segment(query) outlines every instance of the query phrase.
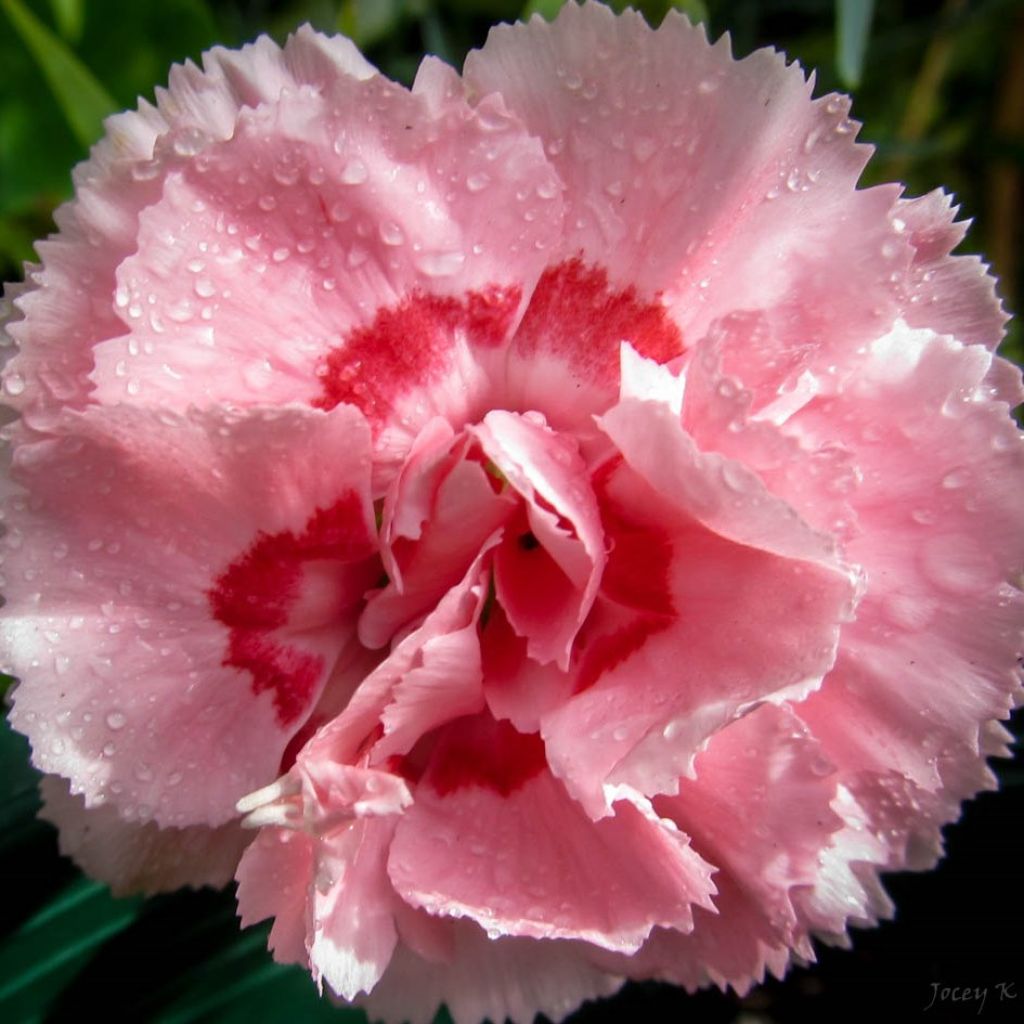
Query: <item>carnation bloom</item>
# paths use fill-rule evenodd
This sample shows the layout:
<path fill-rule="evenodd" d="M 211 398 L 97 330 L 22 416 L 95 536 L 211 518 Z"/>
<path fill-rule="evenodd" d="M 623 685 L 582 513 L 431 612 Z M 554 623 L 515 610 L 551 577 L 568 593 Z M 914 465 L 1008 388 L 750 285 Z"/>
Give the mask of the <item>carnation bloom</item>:
<path fill-rule="evenodd" d="M 443 1000 L 459 1023 L 562 1014 L 634 977 L 740 990 L 891 912 L 878 872 L 932 866 L 962 800 L 994 784 L 984 758 L 1005 751 L 1004 719 L 1019 693 L 1022 444 L 1009 412 L 1020 401 L 1019 374 L 993 353 L 1005 321 L 982 263 L 950 253 L 964 233 L 943 193 L 905 200 L 896 186 L 855 189 L 867 157 L 842 96 L 813 99 L 803 72 L 770 50 L 739 60 L 675 14 L 654 32 L 637 15 L 568 4 L 556 21 L 497 28 L 459 74 L 428 57 L 411 92 L 381 77 L 347 41 L 301 30 L 281 49 L 267 39 L 174 69 L 156 104 L 111 119 L 26 284 L 8 289 L 6 399 L 16 410 L 3 542 L 5 666 L 20 678 L 10 719 L 29 737 L 64 851 L 119 890 L 225 883 L 234 873 L 243 923 L 272 918 L 272 952 L 387 1021 L 428 1020 Z"/>

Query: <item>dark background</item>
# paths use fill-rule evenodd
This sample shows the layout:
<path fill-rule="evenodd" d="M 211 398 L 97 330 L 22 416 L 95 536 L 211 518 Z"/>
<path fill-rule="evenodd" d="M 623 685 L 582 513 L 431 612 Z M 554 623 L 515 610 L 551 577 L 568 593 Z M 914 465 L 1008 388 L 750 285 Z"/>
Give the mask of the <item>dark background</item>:
<path fill-rule="evenodd" d="M 166 80 L 167 67 L 216 43 L 237 45 L 266 30 L 279 39 L 303 22 L 352 35 L 386 74 L 409 83 L 424 51 L 459 65 L 468 49 L 483 42 L 490 23 L 559 4 L 510 0 L 301 0 L 249 3 L 208 0 L 0 0 L 0 279 L 17 280 L 34 240 L 52 231 L 51 210 L 70 195 L 70 169 L 98 135 L 101 115 L 129 106 Z M 955 192 L 973 226 L 961 251 L 986 253 L 1000 279 L 1000 292 L 1012 312 L 1022 295 L 1021 226 L 1024 221 L 1024 5 L 1012 0 L 895 1 L 876 4 L 869 32 L 860 42 L 849 12 L 864 5 L 823 0 L 685 0 L 674 5 L 707 22 L 713 37 L 729 30 L 738 56 L 770 43 L 818 72 L 819 93 L 837 88 L 854 93 L 854 112 L 877 151 L 864 181 L 903 180 L 912 196 L 942 185 Z M 107 1020 L 181 1022 L 362 1021 L 362 1015 L 318 1002 L 306 973 L 270 963 L 263 929 L 238 930 L 231 893 L 185 892 L 149 900 L 115 900 L 58 856 L 54 830 L 35 819 L 35 784 L 23 739 L 0 727 L 0 1021 L 74 1021 L 96 1016 Z M 947 831 L 948 856 L 935 872 L 889 878 L 898 916 L 876 930 L 854 933 L 852 951 L 822 949 L 818 964 L 767 984 L 743 999 L 710 991 L 691 996 L 664 985 L 628 985 L 618 997 L 580 1010 L 573 1024 L 637 1021 L 755 1024 L 884 1020 L 929 1022 L 1024 1019 L 1024 963 L 1021 934 L 1022 769 L 997 764 L 1003 791 L 981 795 Z M 936 998 L 944 990 L 987 989 L 985 1003 Z M 1024 351 L 1020 327 L 1013 325 L 1003 352 L 1020 362 Z M 669 3 L 638 4 L 657 23 Z"/>

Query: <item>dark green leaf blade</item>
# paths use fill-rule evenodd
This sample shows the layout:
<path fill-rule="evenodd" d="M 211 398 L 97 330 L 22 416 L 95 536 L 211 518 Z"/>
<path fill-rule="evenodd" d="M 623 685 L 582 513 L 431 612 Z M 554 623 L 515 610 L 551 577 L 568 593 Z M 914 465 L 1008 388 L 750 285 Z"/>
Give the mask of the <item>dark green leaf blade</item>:
<path fill-rule="evenodd" d="M 845 88 L 856 88 L 861 82 L 874 11 L 874 0 L 836 0 L 836 65 L 838 75 Z"/>
<path fill-rule="evenodd" d="M 83 146 L 89 146 L 100 137 L 104 118 L 117 110 L 117 105 L 91 72 L 70 49 L 31 13 L 20 0 L 0 0 L 6 15 L 26 47 L 32 54 L 59 104 L 74 135 Z"/>

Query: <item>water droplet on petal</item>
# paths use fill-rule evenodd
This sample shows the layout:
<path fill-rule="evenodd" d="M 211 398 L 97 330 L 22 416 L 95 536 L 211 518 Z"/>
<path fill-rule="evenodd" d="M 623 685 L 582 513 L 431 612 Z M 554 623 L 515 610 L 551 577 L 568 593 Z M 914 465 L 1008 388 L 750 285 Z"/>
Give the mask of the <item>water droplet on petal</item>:
<path fill-rule="evenodd" d="M 340 178 L 341 182 L 348 185 L 358 185 L 363 183 L 368 180 L 369 174 L 368 169 L 362 160 L 355 158 L 347 163 L 342 172 Z"/>
<path fill-rule="evenodd" d="M 403 244 L 405 240 L 405 235 L 401 226 L 394 222 L 389 221 L 381 224 L 379 230 L 382 241 L 387 245 L 392 246 L 399 246 Z"/>

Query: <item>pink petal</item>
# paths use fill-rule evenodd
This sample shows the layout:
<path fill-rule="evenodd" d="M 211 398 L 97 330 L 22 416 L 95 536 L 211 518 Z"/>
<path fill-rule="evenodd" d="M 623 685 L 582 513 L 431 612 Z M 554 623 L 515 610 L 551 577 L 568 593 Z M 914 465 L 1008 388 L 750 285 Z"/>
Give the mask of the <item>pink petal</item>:
<path fill-rule="evenodd" d="M 836 773 L 811 735 L 789 707 L 764 704 L 718 732 L 696 759 L 694 779 L 681 779 L 678 796 L 660 797 L 654 802 L 658 812 L 676 822 L 706 859 L 731 876 L 791 943 L 794 915 L 789 896 L 796 887 L 814 885 L 819 868 L 818 857 L 844 822 L 830 807 L 836 788 Z"/>
<path fill-rule="evenodd" d="M 384 867 L 396 817 L 412 800 L 402 780 L 385 773 L 299 756 L 300 794 L 292 793 L 287 779 L 239 802 L 240 810 L 251 811 L 246 824 L 286 824 L 298 830 L 296 839 L 279 827 L 264 829 L 239 866 L 239 909 L 244 924 L 275 916 L 271 940 L 277 959 L 308 964 L 318 985 L 324 981 L 342 998 L 353 999 L 358 992 L 371 990 L 387 964 L 397 941 L 393 908 L 396 901 Z"/>
<path fill-rule="evenodd" d="M 544 409 L 553 428 L 573 433 L 585 449 L 595 433 L 591 416 L 607 408 L 617 389 L 621 346 L 624 340 L 645 356 L 663 363 L 679 355 L 685 347 L 682 332 L 658 300 L 640 295 L 632 284 L 617 286 L 611 283 L 604 267 L 597 263 L 584 265 L 579 257 L 550 265 L 537 283 L 505 363 L 500 405 L 517 410 Z"/>
<path fill-rule="evenodd" d="M 836 944 L 849 945 L 847 930 L 851 923 L 865 928 L 892 916 L 893 908 L 878 879 L 878 872 L 886 861 L 886 844 L 873 831 L 864 810 L 845 787 L 839 785 L 833 807 L 845 824 L 834 834 L 828 847 L 822 852 L 818 873 L 813 885 L 793 891 L 793 898 L 802 924 L 818 936 Z"/>
<path fill-rule="evenodd" d="M 541 665 L 527 655 L 527 642 L 514 631 L 501 605 L 495 602 L 489 612 L 486 623 L 482 625 L 480 639 L 484 693 L 488 708 L 495 718 L 508 720 L 521 732 L 539 732 L 542 717 L 565 702 L 572 693 L 573 678 L 551 664 Z"/>
<path fill-rule="evenodd" d="M 626 461 L 610 464 L 598 489 L 606 527 L 621 553 L 610 560 L 602 596 L 591 615 L 575 670 L 577 695 L 541 722 L 552 769 L 595 816 L 608 812 L 603 783 L 621 781 L 647 794 L 674 791 L 679 775 L 692 774 L 693 756 L 710 735 L 757 701 L 799 699 L 815 688 L 834 662 L 841 624 L 849 617 L 855 593 L 850 574 L 842 568 L 827 538 L 809 529 L 786 503 L 772 497 L 752 472 L 713 453 L 699 453 L 667 403 L 626 399 L 600 420 Z"/>
<path fill-rule="evenodd" d="M 916 841 L 935 851 L 934 827 L 955 816 L 958 803 L 989 783 L 981 762 L 988 721 L 1006 716 L 1021 692 L 1017 661 L 1024 643 L 1020 628 L 1022 596 L 1013 581 L 1024 559 L 1024 535 L 1018 483 L 1024 476 L 1024 450 L 1006 404 L 990 393 L 993 357 L 980 346 L 965 347 L 949 338 L 901 327 L 869 348 L 842 391 L 811 402 L 792 424 L 812 439 L 827 432 L 853 451 L 863 479 L 854 497 L 862 532 L 847 545 L 847 557 L 863 566 L 870 584 L 854 621 L 844 628 L 843 654 L 822 688 L 799 709 L 879 830 L 897 817 L 913 827 L 891 834 L 893 860 L 913 855 L 905 846 Z M 895 788 L 884 780 L 896 772 Z"/>
<path fill-rule="evenodd" d="M 457 585 L 487 540 L 506 522 L 516 505 L 512 494 L 495 494 L 491 477 L 478 462 L 465 458 L 467 444 L 465 439 L 453 444 L 448 432 L 439 432 L 433 441 L 424 441 L 428 428 L 418 437 L 411 456 L 385 498 L 381 537 L 390 578 L 385 587 L 371 597 L 359 620 L 359 634 L 363 643 L 374 648 L 388 644 L 401 631 L 427 614 L 451 587 Z M 428 444 L 434 449 L 429 453 L 420 444 Z"/>
<path fill-rule="evenodd" d="M 481 96 L 498 92 L 544 146 L 566 189 L 566 228 L 551 265 L 581 254 L 583 265 L 602 264 L 613 288 L 632 287 L 670 310 L 684 337 L 692 342 L 702 337 L 716 320 L 737 311 L 764 310 L 773 352 L 783 353 L 810 338 L 828 339 L 811 354 L 823 366 L 890 324 L 897 309 L 897 288 L 889 278 L 908 267 L 913 250 L 887 219 L 897 194 L 893 187 L 857 192 L 856 183 L 870 150 L 854 144 L 856 125 L 847 118 L 849 100 L 833 95 L 811 102 L 811 87 L 798 67 L 787 67 L 783 55 L 764 49 L 734 63 L 726 38 L 709 47 L 703 30 L 672 11 L 655 32 L 633 11 L 617 17 L 602 4 L 566 4 L 552 25 L 535 18 L 529 24 L 494 28 L 484 48 L 466 58 L 465 80 Z M 821 272 L 841 264 L 844 273 Z"/>
<path fill-rule="evenodd" d="M 314 850 L 317 840 L 311 835 L 286 828 L 266 828 L 258 830 L 236 872 L 238 909 L 241 926 L 247 927 L 269 918 L 274 919 L 269 938 L 269 947 L 276 961 L 282 963 L 296 963 L 308 968 L 307 934 L 309 929 L 309 880 L 315 876 Z"/>
<path fill-rule="evenodd" d="M 283 51 L 266 36 L 237 52 L 216 48 L 204 57 L 205 72 L 188 63 L 171 68 L 169 89 L 157 89 L 157 108 L 142 100 L 137 111 L 117 115 L 106 120 L 106 136 L 93 148 L 90 159 L 74 170 L 76 197 L 54 214 L 60 233 L 37 246 L 43 266 L 26 268 L 35 289 L 18 299 L 21 320 L 0 322 L 20 349 L 5 380 L 5 397 L 39 426 L 60 407 L 83 408 L 89 399 L 94 347 L 125 332 L 114 303 L 118 265 L 136 250 L 140 212 L 160 199 L 164 174 L 216 141 L 231 138 L 241 106 L 277 99 L 284 89 L 321 88 L 339 76 L 369 77 L 374 72 L 350 42 L 340 37 L 328 40 L 305 27 L 291 37 Z"/>
<path fill-rule="evenodd" d="M 125 822 L 113 805 L 86 807 L 83 797 L 71 795 L 68 780 L 48 774 L 40 782 L 44 805 L 39 816 L 57 826 L 61 853 L 72 858 L 83 871 L 110 885 L 115 897 L 140 892 L 152 894 L 188 887 L 209 886 L 222 889 L 232 879 L 239 860 L 252 835 L 233 822 L 214 828 L 198 825 L 182 828 L 161 828 L 152 822 Z"/>
<path fill-rule="evenodd" d="M 122 408 L 102 413 L 68 414 L 62 423 L 69 436 L 26 441 L 16 449 L 13 475 L 27 492 L 9 498 L 3 556 L 9 578 L 2 630 L 6 669 L 21 678 L 11 720 L 30 737 L 37 766 L 72 778 L 90 807 L 106 799 L 128 820 L 155 820 L 162 825 L 218 824 L 231 816 L 238 797 L 276 777 L 284 750 L 315 704 L 331 668 L 355 629 L 351 608 L 377 574 L 369 493 L 369 432 L 360 414 L 347 407 L 328 414 L 299 409 L 174 414 Z"/>
<path fill-rule="evenodd" d="M 424 959 L 402 944 L 397 948 L 388 968 L 371 994 L 358 1000 L 372 1018 L 411 1024 L 430 1024 L 443 1002 L 455 1024 L 477 1024 L 484 1019 L 530 1024 L 539 1013 L 557 1023 L 587 1000 L 614 993 L 622 983 L 622 977 L 599 969 L 592 963 L 591 946 L 571 941 L 545 941 L 507 936 L 492 938 L 471 921 L 445 921 L 453 936 L 454 946 L 450 957 L 442 963 Z"/>
<path fill-rule="evenodd" d="M 542 663 L 556 661 L 563 670 L 567 666 L 573 640 L 595 599 L 605 560 L 604 540 L 598 508 L 589 484 L 587 468 L 573 440 L 550 430 L 538 414 L 519 415 L 494 409 L 472 430 L 487 455 L 526 503 L 520 531 L 508 530 L 496 557 L 496 587 L 499 600 L 516 632 L 527 638 L 529 656 Z"/>
<path fill-rule="evenodd" d="M 495 98 L 472 111 L 443 76 L 426 76 L 413 93 L 376 75 L 363 81 L 341 74 L 318 89 L 297 89 L 239 115 L 233 135 L 167 173 L 159 199 L 143 213 L 137 234 L 138 250 L 118 267 L 116 301 L 124 327 L 96 350 L 95 393 L 102 402 L 159 402 L 177 409 L 196 399 L 237 403 L 302 401 L 330 408 L 339 403 L 357 404 L 381 431 L 392 422 L 382 447 L 407 446 L 421 426 L 438 413 L 453 421 L 477 418 L 486 399 L 488 351 L 504 343 L 520 317 L 520 305 L 543 269 L 543 253 L 559 230 L 561 201 L 538 143 L 524 135 Z"/>
<path fill-rule="evenodd" d="M 516 732 L 511 725 L 482 716 L 450 723 L 435 746 L 427 772 L 417 789 L 415 802 L 399 822 L 389 859 L 389 874 L 402 898 L 435 914 L 472 918 L 494 933 L 542 938 L 580 938 L 610 949 L 633 951 L 657 923 L 689 930 L 693 903 L 706 904 L 711 889 L 708 866 L 689 849 L 687 838 L 636 800 L 625 797 L 614 804 L 614 815 L 594 824 L 546 769 L 541 738 Z"/>
<path fill-rule="evenodd" d="M 981 344 L 993 350 L 1003 338 L 1008 317 L 996 294 L 995 279 L 978 256 L 950 256 L 951 251 L 963 240 L 969 222 L 953 222 L 958 210 L 947 193 L 937 190 L 919 198 L 900 201 L 893 212 L 893 224 L 906 232 L 915 253 L 904 287 L 903 315 L 910 326 L 952 335 L 965 344 Z"/>
<path fill-rule="evenodd" d="M 462 580 L 445 595 L 419 628 L 408 635 L 362 682 L 343 711 L 320 730 L 300 756 L 311 764 L 321 760 L 350 764 L 373 751 L 375 758 L 399 756 L 410 750 L 418 738 L 449 719 L 479 708 L 482 704 L 479 658 L 476 625 L 488 592 L 489 552 L 493 542 L 485 544 Z"/>
<path fill-rule="evenodd" d="M 372 818 L 359 820 L 321 840 L 317 853 L 317 874 L 311 881 L 312 934 L 307 935 L 310 965 L 315 982 L 325 981 L 337 995 L 350 1000 L 360 993 L 372 990 L 386 968 L 397 942 L 392 903 L 394 896 L 386 871 L 387 854 L 394 829 L 394 820 Z M 330 879 L 326 892 L 321 890 L 322 878 Z"/>
<path fill-rule="evenodd" d="M 681 779 L 678 796 L 657 798 L 655 808 L 691 836 L 695 849 L 716 868 L 715 916 L 701 911 L 690 934 L 658 930 L 634 960 L 622 967 L 636 976 L 655 976 L 694 989 L 709 982 L 745 992 L 769 970 L 781 976 L 792 948 L 805 958 L 814 956 L 794 902 L 802 889 L 819 884 L 820 860 L 844 822 L 830 807 L 836 791 L 836 775 L 807 731 L 787 706 L 763 705 L 716 733 L 696 759 L 694 779 Z"/>

